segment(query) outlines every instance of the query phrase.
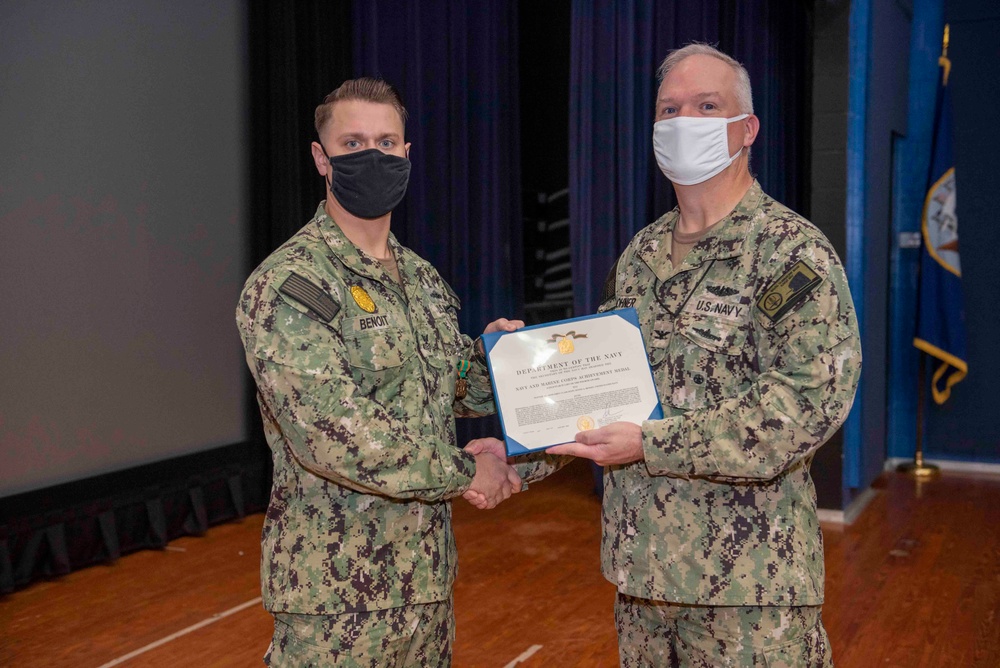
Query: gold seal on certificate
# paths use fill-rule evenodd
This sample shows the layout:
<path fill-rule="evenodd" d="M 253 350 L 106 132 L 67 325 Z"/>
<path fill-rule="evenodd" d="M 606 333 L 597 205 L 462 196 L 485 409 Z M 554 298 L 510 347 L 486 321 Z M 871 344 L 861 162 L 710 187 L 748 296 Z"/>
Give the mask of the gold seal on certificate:
<path fill-rule="evenodd" d="M 573 441 L 576 434 L 619 421 L 639 423 L 645 420 L 662 418 L 662 413 L 635 310 L 626 308 L 596 315 L 523 328 L 514 332 L 486 334 L 483 339 L 497 406 L 503 428 L 508 454 L 519 454 Z"/>

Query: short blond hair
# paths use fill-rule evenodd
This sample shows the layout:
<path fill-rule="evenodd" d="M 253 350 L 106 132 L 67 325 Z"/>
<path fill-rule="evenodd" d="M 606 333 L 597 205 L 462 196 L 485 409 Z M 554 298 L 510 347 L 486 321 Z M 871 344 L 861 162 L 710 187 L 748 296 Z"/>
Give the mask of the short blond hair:
<path fill-rule="evenodd" d="M 731 66 L 737 75 L 736 94 L 737 102 L 741 113 L 753 114 L 752 90 L 748 72 L 744 66 L 733 58 L 707 43 L 693 42 L 681 48 L 670 51 L 658 69 L 658 78 L 661 83 L 673 68 L 687 57 L 694 55 L 707 55 L 718 59 Z"/>
<path fill-rule="evenodd" d="M 391 105 L 399 114 L 404 127 L 407 119 L 407 111 L 403 105 L 401 95 L 395 87 L 382 79 L 365 77 L 347 80 L 326 96 L 323 101 L 315 110 L 314 123 L 317 134 L 321 134 L 324 127 L 332 115 L 333 109 L 337 102 L 349 100 L 358 100 L 374 103 Z"/>

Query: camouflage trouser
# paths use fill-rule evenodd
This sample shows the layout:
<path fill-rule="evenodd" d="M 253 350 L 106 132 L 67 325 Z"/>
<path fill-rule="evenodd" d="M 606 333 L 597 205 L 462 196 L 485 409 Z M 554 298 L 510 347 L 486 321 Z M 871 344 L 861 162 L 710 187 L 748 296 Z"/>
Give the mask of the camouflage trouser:
<path fill-rule="evenodd" d="M 324 668 L 330 666 L 345 668 L 375 668 L 446 667 L 451 665 L 452 644 L 454 639 L 454 618 L 452 600 L 381 610 L 325 616 L 276 613 L 272 643 L 264 658 L 264 664 L 278 668 Z"/>
<path fill-rule="evenodd" d="M 623 668 L 671 667 L 796 668 L 827 668 L 833 665 L 829 643 L 821 621 L 821 606 L 781 607 L 722 607 L 682 605 L 630 597 L 619 593 L 615 607 L 615 617 L 619 640 L 620 663 Z"/>

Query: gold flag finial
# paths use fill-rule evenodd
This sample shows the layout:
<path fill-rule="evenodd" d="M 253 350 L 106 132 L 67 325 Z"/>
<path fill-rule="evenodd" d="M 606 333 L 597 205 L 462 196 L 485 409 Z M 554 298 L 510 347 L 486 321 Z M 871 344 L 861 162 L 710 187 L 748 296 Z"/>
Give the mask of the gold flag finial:
<path fill-rule="evenodd" d="M 951 62 L 948 56 L 948 51 L 950 39 L 950 24 L 945 24 L 944 29 L 942 54 L 939 58 L 939 66 L 944 67 L 943 80 L 943 84 L 947 87 L 951 66 Z"/>

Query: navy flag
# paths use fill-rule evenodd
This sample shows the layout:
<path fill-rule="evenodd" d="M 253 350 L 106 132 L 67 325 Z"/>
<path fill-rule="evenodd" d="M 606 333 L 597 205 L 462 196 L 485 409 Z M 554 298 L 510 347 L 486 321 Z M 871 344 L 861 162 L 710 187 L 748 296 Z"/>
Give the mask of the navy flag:
<path fill-rule="evenodd" d="M 942 404 L 949 398 L 952 386 L 962 380 L 967 374 L 964 298 L 962 293 L 959 251 L 958 223 L 956 213 L 956 185 L 953 154 L 951 103 L 948 81 L 951 63 L 944 55 L 940 60 L 942 75 L 938 86 L 930 172 L 922 217 L 922 246 L 920 262 L 920 286 L 916 335 L 913 344 L 936 360 L 936 366 L 932 379 L 932 393 L 936 403 Z"/>

